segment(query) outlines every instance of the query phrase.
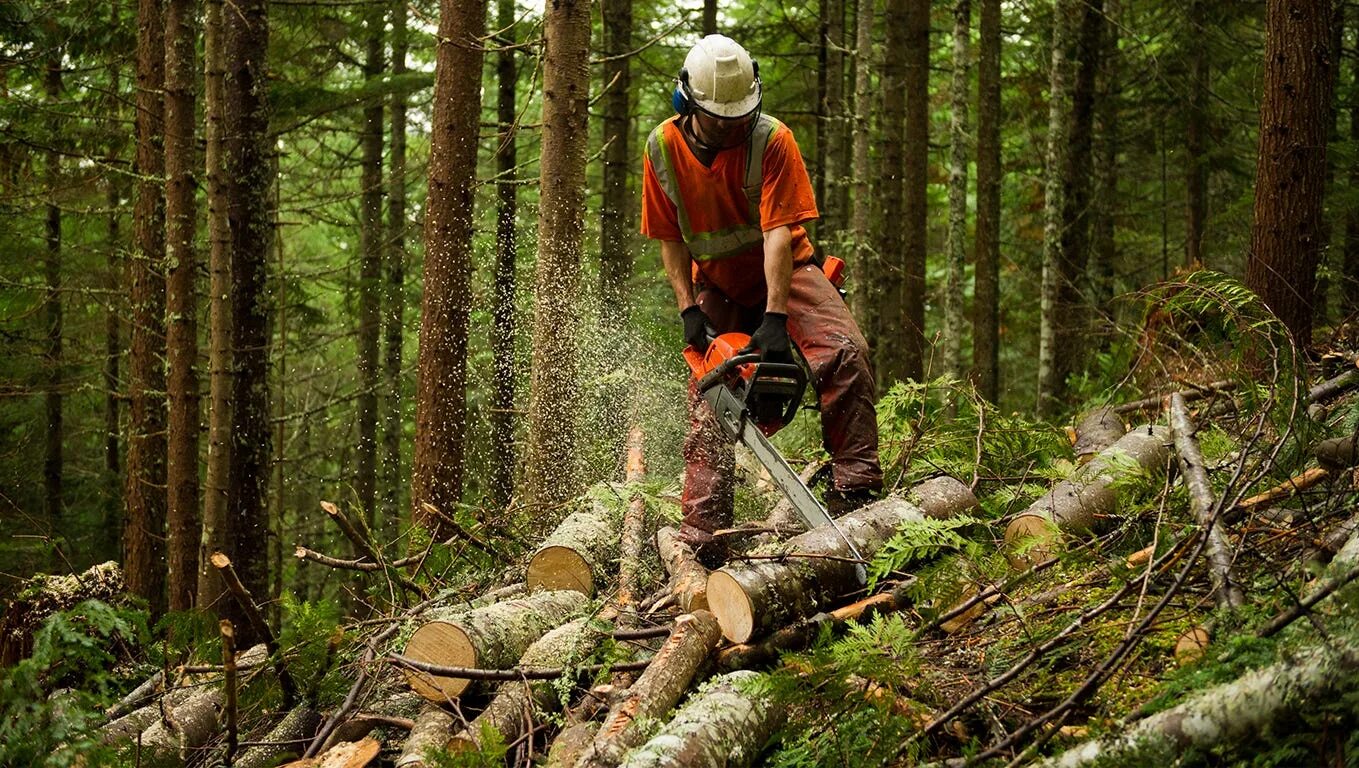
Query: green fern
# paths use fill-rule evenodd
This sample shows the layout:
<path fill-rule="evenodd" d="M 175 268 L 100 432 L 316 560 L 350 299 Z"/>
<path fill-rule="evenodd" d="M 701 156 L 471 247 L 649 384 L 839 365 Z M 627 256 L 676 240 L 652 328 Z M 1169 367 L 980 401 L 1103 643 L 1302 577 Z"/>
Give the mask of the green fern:
<path fill-rule="evenodd" d="M 880 580 L 895 572 L 904 570 L 911 564 L 937 555 L 945 551 L 969 551 L 977 546 L 963 536 L 960 531 L 983 521 L 971 516 L 962 515 L 945 519 L 925 517 L 905 522 L 885 543 L 869 565 L 869 591 L 873 589 Z"/>

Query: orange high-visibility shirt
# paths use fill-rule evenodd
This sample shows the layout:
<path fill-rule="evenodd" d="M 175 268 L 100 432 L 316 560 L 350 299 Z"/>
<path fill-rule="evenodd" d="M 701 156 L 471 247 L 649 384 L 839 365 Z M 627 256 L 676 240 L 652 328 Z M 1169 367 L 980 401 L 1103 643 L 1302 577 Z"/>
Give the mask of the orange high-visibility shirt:
<path fill-rule="evenodd" d="M 670 118 L 658 128 L 670 174 L 687 216 L 688 233 L 684 231 L 676 201 L 671 200 L 653 167 L 650 153 L 645 153 L 641 224 L 642 234 L 656 240 L 690 241 L 756 223 L 763 232 L 785 225 L 791 226 L 793 262 L 798 266 L 812 260 L 813 249 L 802 223 L 818 218 L 813 189 L 791 129 L 779 122 L 767 142 L 763 157 L 759 222 L 751 222 L 750 202 L 744 190 L 747 146 L 720 151 L 709 167 L 701 164 L 682 136 L 677 116 Z M 695 257 L 699 282 L 713 285 L 739 304 L 755 308 L 766 299 L 762 243 L 757 242 L 730 254 Z"/>

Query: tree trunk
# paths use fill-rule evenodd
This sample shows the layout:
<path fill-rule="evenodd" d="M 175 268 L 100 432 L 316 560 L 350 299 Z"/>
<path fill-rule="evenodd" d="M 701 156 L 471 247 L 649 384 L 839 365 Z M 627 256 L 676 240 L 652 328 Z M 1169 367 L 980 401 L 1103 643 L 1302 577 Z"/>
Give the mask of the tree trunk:
<path fill-rule="evenodd" d="M 1220 515 L 1214 515 L 1215 500 L 1207 478 L 1205 464 L 1196 436 L 1196 431 L 1183 395 L 1171 394 L 1169 419 L 1179 466 L 1190 497 L 1190 507 L 1200 527 L 1206 530 L 1208 539 L 1205 551 L 1208 560 L 1215 599 L 1219 607 L 1229 610 L 1240 608 L 1245 602 L 1240 582 L 1233 573 L 1233 554 L 1223 529 Z"/>
<path fill-rule="evenodd" d="M 161 0 L 138 0 L 137 85 L 134 130 L 136 137 L 136 200 L 134 206 L 134 243 L 128 271 L 131 288 L 131 332 L 129 362 L 129 431 L 125 496 L 128 509 L 124 532 L 124 560 L 129 591 L 146 598 L 155 616 L 165 610 L 164 583 L 166 493 L 165 378 L 160 356 L 164 346 L 165 283 L 163 274 L 165 241 L 162 135 L 165 50 Z"/>
<path fill-rule="evenodd" d="M 461 501 L 465 451 L 467 332 L 472 297 L 469 281 L 481 81 L 486 0 L 441 0 L 433 111 L 439 118 L 433 122 L 424 233 L 425 245 L 424 276 L 419 343 L 416 428 L 412 488 L 413 519 L 439 541 L 447 535 L 442 523 L 424 511 L 424 504 L 451 511 Z"/>
<path fill-rule="evenodd" d="M 999 364 L 999 302 L 1000 224 L 1000 197 L 1003 174 L 1000 149 L 1001 91 L 1000 51 L 1001 47 L 1001 0 L 981 0 L 979 27 L 977 161 L 977 207 L 976 211 L 973 346 L 974 381 L 981 395 L 993 403 L 998 402 L 1000 387 Z"/>
<path fill-rule="evenodd" d="M 62 213 L 57 201 L 61 184 L 60 152 L 51 149 L 45 156 L 48 192 L 46 211 L 46 248 L 44 262 L 45 293 L 44 308 L 46 337 L 45 362 L 48 380 L 44 395 L 44 404 L 46 420 L 44 469 L 44 509 L 47 523 L 56 538 L 64 533 L 63 466 L 63 320 L 60 296 L 62 265 Z M 46 99 L 53 104 L 59 99 L 62 87 L 60 62 L 58 58 L 48 60 L 45 76 Z"/>
<path fill-rule="evenodd" d="M 1210 65 L 1208 51 L 1204 38 L 1206 34 L 1205 0 L 1190 0 L 1188 12 L 1188 27 L 1185 33 L 1186 53 L 1189 59 L 1187 97 L 1184 103 L 1186 110 L 1185 148 L 1186 152 L 1186 267 L 1193 269 L 1203 265 L 1202 243 L 1207 213 L 1207 192 L 1208 164 L 1205 152 L 1209 71 Z"/>
<path fill-rule="evenodd" d="M 224 174 L 230 247 L 233 372 L 230 395 L 232 402 L 231 446 L 227 489 L 226 554 L 238 565 L 240 578 L 251 594 L 268 595 L 268 541 L 269 519 L 265 502 L 271 446 L 269 395 L 267 260 L 272 232 L 269 195 L 273 181 L 272 140 L 268 133 L 269 116 L 266 71 L 269 32 L 266 0 L 237 0 L 223 16 L 223 52 L 226 62 L 223 106 Z M 258 641 L 244 614 L 233 602 L 223 605 L 223 612 L 238 628 L 242 646 Z"/>
<path fill-rule="evenodd" d="M 108 234 L 107 275 L 105 285 L 109 296 L 105 321 L 105 347 L 103 372 L 104 392 L 104 448 L 105 500 L 102 522 L 104 531 L 122 531 L 123 503 L 120 438 L 120 406 L 121 392 L 120 365 L 122 350 L 122 320 L 125 309 L 120 300 L 125 269 L 120 222 L 122 203 L 121 185 L 116 174 L 107 176 L 106 200 L 109 209 L 107 223 Z M 119 558 L 121 554 L 121 543 L 116 536 L 102 536 L 97 557 Z M 108 157 L 111 164 L 117 160 L 119 140 L 110 146 Z M 118 93 L 116 72 L 111 75 L 111 89 Z"/>
<path fill-rule="evenodd" d="M 894 322 L 904 335 L 901 377 L 916 380 L 923 378 L 927 345 L 925 330 L 927 231 L 927 206 L 929 139 L 930 0 L 906 0 L 905 75 L 904 83 L 906 99 L 903 138 L 904 145 L 903 196 L 904 219 L 902 316 Z"/>
<path fill-rule="evenodd" d="M 232 376 L 230 226 L 228 218 L 227 181 L 224 176 L 224 62 L 222 40 L 222 18 L 223 0 L 206 0 L 204 22 L 204 110 L 206 143 L 205 166 L 209 251 L 209 409 L 208 444 L 198 565 L 197 604 L 201 608 L 215 604 L 224 590 L 221 579 L 209 563 L 211 552 L 226 550 L 228 476 L 230 468 L 232 409 L 230 396 Z"/>
<path fill-rule="evenodd" d="M 576 590 L 539 591 L 521 599 L 512 599 L 464 612 L 452 611 L 441 618 L 431 618 L 416 629 L 405 646 L 405 655 L 410 659 L 439 665 L 470 667 L 482 669 L 502 669 L 511 667 L 534 641 L 580 612 L 587 604 L 587 597 Z M 460 696 L 472 681 L 406 670 L 406 680 L 413 690 L 433 702 L 443 702 Z"/>
<path fill-rule="evenodd" d="M 905 48 L 909 0 L 886 0 L 883 22 L 886 28 L 885 52 L 879 79 L 879 88 L 882 94 L 877 185 L 874 196 L 880 201 L 879 228 L 875 241 L 878 254 L 874 274 L 867 291 L 871 317 L 874 321 L 867 339 L 874 353 L 879 386 L 884 392 L 894 382 L 907 377 L 905 362 L 906 337 L 919 331 L 905 324 L 903 299 L 905 267 L 903 215 L 903 194 L 905 85 L 904 57 L 897 53 Z"/>
<path fill-rule="evenodd" d="M 1307 348 L 1311 343 L 1314 286 L 1322 245 L 1320 240 L 1328 132 L 1326 123 L 1331 103 L 1330 70 L 1332 57 L 1330 28 L 1331 4 L 1328 0 L 1268 0 L 1267 5 L 1264 85 L 1260 113 L 1260 133 L 1250 254 L 1246 271 L 1246 283 L 1284 324 L 1300 347 Z"/>
<path fill-rule="evenodd" d="M 843 238 L 847 212 L 842 202 L 845 171 L 843 164 L 845 93 L 844 83 L 845 55 L 845 0 L 825 0 L 821 4 L 821 68 L 818 74 L 820 99 L 817 127 L 818 182 L 817 199 L 820 205 L 821 218 L 817 223 L 817 238 L 823 250 L 837 254 Z"/>
<path fill-rule="evenodd" d="M 1130 459 L 1154 477 L 1163 473 L 1169 452 L 1170 434 L 1164 426 L 1139 426 L 1106 449 L 1066 480 L 1059 483 L 1010 521 L 1005 533 L 1005 543 L 1011 549 L 1010 562 L 1017 569 L 1030 566 L 1055 554 L 1059 533 L 1086 533 L 1093 530 L 1099 517 L 1116 512 L 1118 500 L 1117 480 L 1124 475 Z"/>
<path fill-rule="evenodd" d="M 785 559 L 767 559 L 730 563 L 710 575 L 706 590 L 711 611 L 716 615 L 725 637 L 738 644 L 808 615 L 859 588 L 849 548 L 834 527 L 822 526 L 785 541 L 780 550 L 791 555 Z M 837 525 L 864 558 L 871 559 L 902 524 L 930 517 L 948 517 L 961 514 L 976 506 L 976 498 L 956 479 L 918 492 L 946 497 L 947 504 L 927 503 L 937 512 L 933 514 L 907 499 L 892 496 L 837 518 Z"/>
<path fill-rule="evenodd" d="M 618 765 L 628 750 L 641 744 L 645 739 L 645 724 L 669 711 L 689 688 L 694 675 L 716 645 L 721 635 L 717 621 L 708 611 L 699 611 L 678 617 L 673 631 L 637 680 L 610 708 L 590 747 L 577 763 L 577 768 L 611 768 Z"/>
<path fill-rule="evenodd" d="M 1345 213 L 1345 233 L 1343 249 L 1342 306 L 1346 316 L 1352 315 L 1359 311 L 1359 206 L 1348 206 Z M 1359 99 L 1352 98 L 1349 108 L 1349 137 L 1352 145 L 1359 146 Z M 1349 189 L 1359 188 L 1359 158 L 1352 158 L 1348 173 Z M 1359 55 L 1354 55 L 1352 67 L 1351 82 L 1359 84 Z M 1339 57 L 1343 51 L 1336 51 L 1335 55 Z"/>
<path fill-rule="evenodd" d="M 436 704 L 430 703 L 422 710 L 402 747 L 402 751 L 395 764 L 396 768 L 422 768 L 427 765 L 426 754 L 443 751 L 452 732 L 455 720 L 452 715 L 446 712 Z"/>
<path fill-rule="evenodd" d="M 607 91 L 604 97 L 603 140 L 607 145 L 604 151 L 602 191 L 600 245 L 600 317 L 606 333 L 619 331 L 627 322 L 628 300 L 624 293 L 633 268 L 632 252 L 629 247 L 631 198 L 628 188 L 631 156 L 629 142 L 631 132 L 629 51 L 632 47 L 632 0 L 605 0 L 603 4 L 604 26 L 604 51 L 603 86 Z"/>
<path fill-rule="evenodd" d="M 589 90 L 590 5 L 584 0 L 563 0 L 548 7 L 545 24 L 543 131 L 538 231 L 539 244 L 535 278 L 535 301 L 527 469 L 528 496 L 532 503 L 544 508 L 572 498 L 579 489 L 575 420 L 577 405 L 575 325 L 585 203 L 584 191 Z"/>
<path fill-rule="evenodd" d="M 702 34 L 705 36 L 717 33 L 717 0 L 704 0 L 703 5 L 702 28 Z"/>
<path fill-rule="evenodd" d="M 376 530 L 377 439 L 379 373 L 379 339 L 381 316 L 382 265 L 383 261 L 382 202 L 383 102 L 375 97 L 368 100 L 362 111 L 360 134 L 361 160 L 359 213 L 360 261 L 358 296 L 357 362 L 359 393 L 356 403 L 358 439 L 355 466 L 355 492 L 363 517 L 370 530 Z M 362 70 L 366 83 L 376 85 L 384 73 L 384 6 L 374 1 L 365 10 L 365 57 Z"/>
<path fill-rule="evenodd" d="M 556 711 L 561 704 L 555 680 L 508 682 L 501 684 L 491 702 L 468 726 L 449 741 L 448 750 L 455 753 L 481 748 L 482 728 L 490 727 L 500 734 L 506 744 L 514 743 L 545 714 Z M 548 632 L 531 644 L 520 659 L 518 665 L 522 668 L 546 667 L 553 668 L 567 668 L 592 654 L 602 637 L 598 631 L 591 628 L 589 619 L 581 618 L 567 623 Z"/>
<path fill-rule="evenodd" d="M 964 280 L 967 225 L 968 165 L 968 110 L 970 51 L 970 0 L 955 0 L 953 8 L 954 19 L 953 40 L 953 69 L 951 83 L 950 157 L 949 166 L 948 201 L 949 208 L 946 252 L 945 323 L 943 334 L 944 373 L 960 381 L 963 377 L 962 356 L 961 352 L 965 313 L 964 296 Z"/>
<path fill-rule="evenodd" d="M 690 698 L 650 741 L 627 755 L 620 768 L 741 768 L 752 764 L 783 719 L 783 709 L 762 686 L 763 675 L 749 671 L 736 671 L 719 677 Z"/>
<path fill-rule="evenodd" d="M 1063 336 L 1059 329 L 1062 322 L 1062 247 L 1066 189 L 1062 173 L 1069 165 L 1071 51 L 1075 13 L 1081 4 L 1075 0 L 1054 0 L 1053 34 L 1049 75 L 1049 101 L 1044 210 L 1044 242 L 1040 296 L 1040 317 L 1037 401 L 1039 414 L 1050 415 L 1058 409 L 1064 384 L 1061 378 L 1066 362 L 1060 357 L 1067 352 L 1058 346 Z"/>
<path fill-rule="evenodd" d="M 498 86 L 497 107 L 499 131 L 496 159 L 498 182 L 496 186 L 497 202 L 496 249 L 491 342 L 494 376 L 490 422 L 491 426 L 492 461 L 489 494 L 493 508 L 504 509 L 513 497 L 516 459 L 514 444 L 516 397 L 515 335 L 517 238 L 516 229 L 518 186 L 512 178 L 517 161 L 516 98 L 517 72 L 514 50 L 502 49 L 497 56 L 497 74 Z M 504 31 L 500 45 L 511 46 L 516 38 L 513 27 L 516 13 L 513 0 L 498 0 L 497 25 Z"/>
<path fill-rule="evenodd" d="M 198 549 L 201 539 L 198 504 L 199 402 L 197 317 L 196 188 L 193 171 L 195 158 L 195 53 L 196 29 L 194 4 L 187 0 L 166 1 L 165 184 L 167 235 L 167 340 L 169 416 L 167 440 L 167 535 L 169 608 L 177 612 L 193 608 L 198 578 Z"/>
<path fill-rule="evenodd" d="M 1121 21 L 1121 0 L 1104 0 L 1105 29 L 1097 83 L 1095 112 L 1091 240 L 1086 279 L 1090 287 L 1090 304 L 1108 318 L 1108 307 L 1114 295 L 1114 277 L 1117 265 L 1118 253 L 1115 237 L 1115 226 L 1119 212 L 1118 178 L 1121 126 L 1121 60 L 1118 43 Z"/>
<path fill-rule="evenodd" d="M 402 363 L 403 359 L 404 329 L 406 235 L 408 226 L 406 205 L 407 93 L 403 89 L 392 93 L 390 132 L 390 159 L 386 262 L 387 285 L 384 295 L 384 370 L 386 405 L 383 425 L 382 506 L 385 531 L 395 533 L 401 514 L 401 491 L 404 481 L 401 472 L 401 450 L 403 435 Z M 391 71 L 394 79 L 401 79 L 407 72 L 406 58 L 408 47 L 406 0 L 394 0 L 391 7 Z"/>
<path fill-rule="evenodd" d="M 876 254 L 870 236 L 870 225 L 873 207 L 870 155 L 872 73 L 875 68 L 872 33 L 876 0 L 859 0 L 856 18 L 853 142 L 851 169 L 853 191 L 852 224 L 852 245 L 856 278 L 850 298 L 859 325 L 866 335 L 873 350 L 880 338 L 881 316 L 880 297 L 874 292 L 882 272 L 880 255 Z"/>
<path fill-rule="evenodd" d="M 1048 768 L 1072 768 L 1089 765 L 1126 765 L 1192 750 L 1203 753 L 1238 744 L 1248 744 L 1275 723 L 1288 722 L 1317 701 L 1340 701 L 1351 695 L 1359 681 L 1359 648 L 1350 637 L 1337 636 L 1295 653 L 1273 665 L 1249 672 L 1234 681 L 1202 690 L 1183 703 L 1141 721 L 1123 733 L 1091 741 L 1041 763 Z"/>

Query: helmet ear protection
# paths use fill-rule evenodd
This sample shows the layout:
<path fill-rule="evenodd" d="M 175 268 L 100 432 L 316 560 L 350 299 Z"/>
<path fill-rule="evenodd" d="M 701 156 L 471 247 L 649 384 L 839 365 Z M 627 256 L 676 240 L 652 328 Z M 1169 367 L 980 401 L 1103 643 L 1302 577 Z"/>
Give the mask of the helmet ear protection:
<path fill-rule="evenodd" d="M 672 106 L 675 112 L 682 117 L 687 116 L 693 112 L 695 108 L 690 89 L 688 68 L 681 68 L 676 79 L 676 85 L 672 95 Z M 753 77 L 757 90 L 762 91 L 762 82 L 760 77 L 758 61 L 752 59 Z"/>

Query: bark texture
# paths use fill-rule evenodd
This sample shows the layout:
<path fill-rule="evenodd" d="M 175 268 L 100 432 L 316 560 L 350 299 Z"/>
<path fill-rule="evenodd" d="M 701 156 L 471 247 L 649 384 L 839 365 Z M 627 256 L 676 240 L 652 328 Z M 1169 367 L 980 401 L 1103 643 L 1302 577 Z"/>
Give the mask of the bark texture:
<path fill-rule="evenodd" d="M 1000 196 L 1003 174 L 1000 151 L 1001 91 L 1000 51 L 1001 47 L 1001 0 L 980 0 L 978 78 L 977 170 L 973 336 L 973 361 L 974 381 L 981 395 L 992 402 L 997 402 L 999 395 L 999 275 L 1000 251 Z"/>
<path fill-rule="evenodd" d="M 579 490 L 575 418 L 577 403 L 575 326 L 579 323 L 576 307 L 582 249 L 589 90 L 590 3 L 585 0 L 559 0 L 549 5 L 545 14 L 544 89 L 538 260 L 535 275 L 535 305 L 532 350 L 533 366 L 528 421 L 526 481 L 530 503 L 544 507 L 558 504 L 574 496 Z"/>
<path fill-rule="evenodd" d="M 230 467 L 232 414 L 231 395 L 232 376 L 230 226 L 227 209 L 224 157 L 224 76 L 225 64 L 222 35 L 223 0 L 206 0 L 204 22 L 204 98 L 207 223 L 209 246 L 209 409 L 208 442 L 198 565 L 197 606 L 213 606 L 224 590 L 220 578 L 208 562 L 210 554 L 226 548 L 227 492 Z"/>
<path fill-rule="evenodd" d="M 1207 189 L 1208 171 L 1206 147 L 1209 66 L 1209 49 L 1204 40 L 1207 0 L 1190 0 L 1188 11 L 1188 26 L 1185 37 L 1186 53 L 1189 59 L 1188 70 L 1187 97 L 1184 104 L 1186 111 L 1185 137 L 1186 163 L 1186 240 L 1185 265 L 1191 269 L 1201 267 L 1204 263 L 1202 248 L 1207 215 Z"/>
<path fill-rule="evenodd" d="M 1085 464 L 1095 455 L 1112 445 L 1126 434 L 1128 428 L 1117 412 L 1112 407 L 1100 407 L 1087 412 L 1078 419 L 1074 431 L 1075 437 L 1073 449 L 1078 464 Z"/>
<path fill-rule="evenodd" d="M 534 593 L 522 599 L 509 600 L 440 618 L 431 618 L 414 631 L 405 647 L 405 655 L 411 659 L 442 665 L 494 669 L 508 668 L 518 661 L 529 645 L 551 629 L 562 624 L 586 606 L 587 598 L 577 591 L 563 590 Z M 437 676 L 407 670 L 406 679 L 414 691 L 434 702 L 445 702 L 462 694 L 471 681 Z"/>
<path fill-rule="evenodd" d="M 901 379 L 919 380 L 923 377 L 927 345 L 925 331 L 925 275 L 928 244 L 927 213 L 929 114 L 930 0 L 905 0 L 905 70 L 904 84 L 906 99 L 902 138 L 904 145 L 903 194 L 902 315 L 890 319 L 896 332 L 902 335 Z"/>
<path fill-rule="evenodd" d="M 1117 511 L 1118 494 L 1114 486 L 1129 458 L 1153 477 L 1162 473 L 1169 455 L 1170 433 L 1164 426 L 1138 426 L 1105 450 L 1014 518 L 1006 529 L 1005 542 L 1011 548 L 1010 563 L 1017 568 L 1030 566 L 1052 555 L 1060 533 L 1086 533 L 1093 529 L 1099 517 Z"/>
<path fill-rule="evenodd" d="M 514 743 L 532 725 L 541 721 L 544 714 L 555 711 L 561 705 L 554 681 L 503 682 L 489 704 L 467 727 L 448 742 L 450 751 L 461 751 L 479 748 L 483 728 L 492 728 L 502 736 L 504 743 Z M 592 653 L 603 636 L 589 625 L 589 619 L 581 617 L 548 632 L 528 647 L 517 666 L 563 668 L 579 661 Z"/>
<path fill-rule="evenodd" d="M 198 552 L 201 536 L 198 505 L 199 405 L 197 310 L 197 255 L 195 245 L 197 218 L 195 169 L 195 44 L 197 33 L 195 6 L 188 0 L 167 0 L 165 11 L 165 116 L 166 294 L 166 314 L 169 416 L 167 443 L 167 527 L 168 601 L 170 610 L 183 611 L 193 608 L 198 581 Z"/>
<path fill-rule="evenodd" d="M 953 7 L 954 21 L 952 55 L 950 141 L 948 195 L 948 220 L 946 250 L 945 320 L 942 349 L 944 373 L 960 381 L 963 377 L 962 344 L 965 314 L 964 293 L 964 278 L 967 230 L 969 139 L 968 115 L 970 58 L 971 54 L 970 31 L 971 0 L 955 0 Z"/>
<path fill-rule="evenodd" d="M 1215 499 L 1207 478 L 1205 463 L 1195 435 L 1196 431 L 1183 396 L 1175 392 L 1170 398 L 1170 425 L 1180 469 L 1189 493 L 1191 511 L 1200 526 L 1207 530 L 1208 540 L 1205 551 L 1208 561 L 1215 599 L 1219 605 L 1230 609 L 1240 608 L 1245 602 L 1240 583 L 1233 574 L 1233 554 L 1219 519 L 1220 515 L 1215 515 Z"/>
<path fill-rule="evenodd" d="M 751 765 L 782 720 L 782 710 L 769 695 L 758 690 L 764 676 L 752 671 L 736 671 L 717 678 L 691 697 L 668 724 L 641 747 L 629 753 L 621 768 L 742 768 Z"/>
<path fill-rule="evenodd" d="M 697 561 L 696 555 L 690 546 L 679 540 L 677 529 L 667 526 L 659 529 L 656 534 L 656 550 L 669 577 L 668 591 L 674 595 L 681 609 L 686 612 L 708 608 L 706 592 L 709 571 Z"/>
<path fill-rule="evenodd" d="M 404 416 L 402 377 L 404 337 L 406 237 L 409 226 L 406 201 L 407 165 L 407 92 L 398 90 L 391 96 L 389 190 L 386 231 L 388 235 L 385 251 L 386 290 L 383 295 L 383 332 L 384 342 L 383 369 L 385 404 L 383 423 L 383 446 L 381 468 L 382 510 L 386 532 L 394 532 L 401 517 L 400 503 L 405 482 L 402 473 L 402 451 Z M 408 14 L 405 0 L 393 0 L 391 7 L 391 71 L 394 79 L 403 77 L 407 72 L 406 58 L 408 49 Z"/>
<path fill-rule="evenodd" d="M 354 485 L 359 506 L 370 530 L 377 530 L 376 520 L 378 442 L 379 346 L 383 260 L 382 207 L 383 101 L 375 97 L 368 100 L 362 111 L 360 127 L 359 259 L 357 351 L 356 355 L 359 390 L 356 406 L 358 442 L 356 447 Z M 379 1 L 368 4 L 364 13 L 365 53 L 362 72 L 367 84 L 376 85 L 384 71 L 384 7 Z"/>
<path fill-rule="evenodd" d="M 848 546 L 835 530 L 825 525 L 790 539 L 781 546 L 782 552 L 813 556 L 758 560 L 730 564 L 710 574 L 707 586 L 708 603 L 719 621 L 725 638 L 740 643 L 806 616 L 859 588 Z M 902 525 L 930 515 L 914 503 L 898 497 L 890 497 L 837 518 L 837 525 L 865 558 L 871 559 Z M 948 497 L 955 501 L 947 505 L 935 505 L 936 516 L 952 516 L 976 507 L 977 501 L 964 484 L 948 478 L 955 487 Z"/>
<path fill-rule="evenodd" d="M 238 0 L 223 15 L 223 38 L 225 63 L 223 137 L 224 170 L 231 255 L 232 347 L 234 358 L 231 392 L 232 406 L 231 444 L 227 496 L 226 554 L 239 566 L 240 579 L 253 595 L 268 595 L 268 522 L 266 494 L 270 457 L 269 358 L 267 258 L 273 232 L 269 198 L 274 176 L 269 128 L 268 85 L 266 71 L 269 34 L 266 0 Z M 243 645 L 257 642 L 246 617 L 234 604 L 222 605 L 223 612 L 241 632 L 239 640 Z"/>
<path fill-rule="evenodd" d="M 441 0 L 436 65 L 428 197 L 425 211 L 423 288 L 419 341 L 416 425 L 411 499 L 416 523 L 429 529 L 436 541 L 448 535 L 439 519 L 423 512 L 423 503 L 451 511 L 461 499 L 464 470 L 466 406 L 466 362 L 468 321 L 472 299 L 470 287 L 472 221 L 478 137 L 486 0 Z"/>
<path fill-rule="evenodd" d="M 495 373 L 490 417 L 492 461 L 489 492 L 492 504 L 498 509 L 508 506 L 514 491 L 516 459 L 515 442 L 516 367 L 515 363 L 517 230 L 517 186 L 513 177 L 517 161 L 516 93 L 517 71 L 514 50 L 502 49 L 497 55 L 497 111 L 499 128 L 496 158 L 497 178 L 496 249 L 493 293 L 491 346 Z M 503 30 L 503 44 L 511 45 L 515 42 L 514 25 L 516 14 L 514 0 L 498 0 L 497 26 Z"/>
<path fill-rule="evenodd" d="M 632 251 L 629 247 L 632 198 L 628 189 L 631 161 L 630 140 L 632 121 L 629 101 L 631 89 L 629 52 L 632 47 L 632 0 L 605 0 L 602 4 L 605 64 L 602 70 L 602 81 L 604 89 L 603 140 L 606 145 L 603 159 L 602 204 L 600 214 L 600 320 L 606 332 L 620 330 L 627 321 L 629 302 L 625 293 L 633 268 Z"/>
<path fill-rule="evenodd" d="M 1316 274 L 1322 249 L 1322 209 L 1326 172 L 1327 123 L 1331 102 L 1331 5 L 1329 0 L 1270 0 L 1266 4 L 1266 43 L 1253 220 L 1245 282 L 1282 322 L 1302 348 L 1311 344 Z"/>
<path fill-rule="evenodd" d="M 47 385 L 43 394 L 46 422 L 43 476 L 44 482 L 44 506 L 48 523 L 59 537 L 63 531 L 64 497 L 63 486 L 63 317 L 60 297 L 62 265 L 62 211 L 57 201 L 61 179 L 61 154 L 54 149 L 45 153 L 44 161 L 49 200 L 45 207 L 45 252 L 43 262 L 45 289 L 43 305 L 46 342 L 43 361 L 47 368 Z M 44 80 L 45 96 L 54 106 L 60 97 L 62 86 L 60 62 L 58 56 L 48 61 Z"/>
<path fill-rule="evenodd" d="M 160 356 L 165 344 L 164 219 L 163 153 L 164 23 L 161 0 L 138 0 L 137 68 L 134 130 L 136 141 L 133 249 L 129 261 L 131 325 L 128 382 L 129 414 L 125 498 L 127 506 L 123 542 L 128 590 L 147 599 L 155 616 L 165 609 L 164 534 L 166 503 L 165 377 Z"/>
<path fill-rule="evenodd" d="M 644 741 L 644 723 L 668 712 L 688 689 L 695 674 L 721 636 L 716 618 L 706 611 L 699 611 L 678 617 L 673 631 L 637 680 L 610 708 L 590 747 L 577 763 L 575 768 L 612 768 L 618 765 L 627 752 Z"/>
<path fill-rule="evenodd" d="M 269 768 L 292 756 L 299 756 L 322 722 L 322 716 L 305 704 L 293 709 L 260 740 L 264 743 L 251 747 L 232 763 L 235 768 Z"/>
<path fill-rule="evenodd" d="M 402 751 L 395 764 L 396 768 L 421 768 L 427 764 L 425 756 L 431 750 L 443 749 L 454 727 L 454 717 L 435 704 L 427 704 L 416 719 L 415 724 L 403 745 Z"/>
<path fill-rule="evenodd" d="M 905 243 L 903 226 L 904 204 L 903 196 L 905 85 L 904 58 L 896 53 L 904 49 L 908 0 L 886 0 L 883 22 L 886 28 L 885 50 L 892 53 L 883 57 L 879 81 L 881 96 L 877 184 L 874 195 L 880 204 L 877 235 L 874 239 L 877 255 L 871 279 L 866 282 L 870 324 L 867 340 L 874 353 L 874 366 L 880 386 L 884 391 L 894 382 L 906 377 L 904 334 L 916 333 L 919 329 L 903 328 L 904 305 Z"/>
<path fill-rule="evenodd" d="M 870 236 L 870 224 L 873 207 L 869 145 L 870 141 L 872 105 L 871 87 L 873 70 L 877 68 L 873 55 L 872 39 L 875 5 L 874 0 L 859 0 L 856 18 L 854 56 L 854 107 L 850 172 L 853 187 L 851 219 L 852 247 L 847 252 L 854 257 L 855 272 L 858 276 L 850 300 L 859 325 L 867 337 L 870 347 L 874 347 L 879 337 L 880 316 L 874 293 L 881 270 L 881 254 L 876 252 Z"/>

